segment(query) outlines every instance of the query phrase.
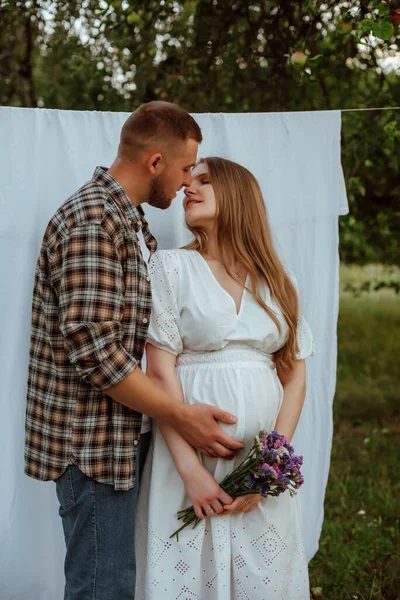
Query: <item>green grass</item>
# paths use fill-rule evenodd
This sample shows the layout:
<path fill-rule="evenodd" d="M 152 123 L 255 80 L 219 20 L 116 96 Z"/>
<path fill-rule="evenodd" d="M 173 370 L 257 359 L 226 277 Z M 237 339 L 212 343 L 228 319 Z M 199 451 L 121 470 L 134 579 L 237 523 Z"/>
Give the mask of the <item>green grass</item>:
<path fill-rule="evenodd" d="M 399 431 L 400 394 L 399 390 L 400 324 L 400 297 L 392 291 L 384 290 L 355 296 L 341 291 L 338 330 L 338 369 L 337 386 L 334 404 L 334 433 L 331 466 L 325 504 L 325 516 L 319 551 L 310 564 L 311 588 L 315 590 L 312 596 L 335 600 L 368 600 L 372 599 L 395 600 L 400 599 L 400 552 L 398 535 L 400 511 L 399 487 L 400 475 L 398 466 L 400 457 Z M 385 275 L 384 270 L 380 265 L 365 267 L 341 267 L 341 290 L 346 282 L 359 283 L 372 277 Z M 322 588 L 322 594 L 314 588 Z"/>

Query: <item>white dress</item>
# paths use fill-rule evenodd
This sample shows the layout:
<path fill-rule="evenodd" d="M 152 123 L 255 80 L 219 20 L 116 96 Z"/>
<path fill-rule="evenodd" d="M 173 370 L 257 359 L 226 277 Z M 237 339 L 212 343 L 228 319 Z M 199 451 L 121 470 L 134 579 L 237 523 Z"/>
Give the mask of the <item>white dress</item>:
<path fill-rule="evenodd" d="M 191 504 L 161 433 L 155 425 L 151 451 L 147 458 L 140 487 L 136 526 L 136 551 L 137 569 L 136 600 L 309 600 L 308 570 L 303 543 L 300 498 L 285 493 L 279 497 L 263 499 L 252 512 L 203 519 L 194 530 L 190 526 L 179 534 L 179 541 L 169 536 L 182 524 L 176 518 L 176 512 Z M 283 397 L 283 390 L 270 355 L 284 345 L 287 334 L 287 326 L 277 305 L 272 301 L 266 284 L 262 288 L 263 299 L 278 315 L 282 324 L 281 335 L 273 321 L 245 289 L 238 315 L 233 298 L 219 285 L 207 263 L 199 253 L 187 250 L 157 251 L 150 264 L 153 292 L 153 309 L 148 337 L 149 342 L 177 356 L 176 372 L 187 404 L 209 403 L 236 415 L 239 419 L 235 425 L 220 425 L 230 436 L 243 442 L 246 447 L 230 460 L 199 456 L 206 467 L 218 482 L 243 459 L 261 428 L 273 430 Z M 300 316 L 298 330 L 299 360 L 313 354 L 313 338 L 306 321 Z"/>

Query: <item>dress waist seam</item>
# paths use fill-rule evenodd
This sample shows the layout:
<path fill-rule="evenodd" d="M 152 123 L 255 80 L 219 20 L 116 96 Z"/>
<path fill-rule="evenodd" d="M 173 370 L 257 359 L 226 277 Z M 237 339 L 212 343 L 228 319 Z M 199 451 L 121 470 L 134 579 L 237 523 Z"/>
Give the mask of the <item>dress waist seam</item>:
<path fill-rule="evenodd" d="M 250 364 L 248 363 L 258 364 L 275 368 L 275 364 L 272 358 L 272 355 L 266 354 L 254 348 L 235 346 L 230 346 L 220 350 L 201 352 L 184 352 L 177 356 L 176 367 L 206 364 L 220 364 L 243 363 Z"/>

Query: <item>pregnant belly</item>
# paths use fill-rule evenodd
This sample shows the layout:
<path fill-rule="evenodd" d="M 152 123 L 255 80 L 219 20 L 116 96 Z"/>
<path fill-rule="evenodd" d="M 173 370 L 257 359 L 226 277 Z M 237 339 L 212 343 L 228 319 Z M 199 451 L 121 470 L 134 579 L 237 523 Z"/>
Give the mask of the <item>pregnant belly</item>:
<path fill-rule="evenodd" d="M 235 425 L 219 423 L 222 429 L 233 438 L 244 443 L 247 450 L 253 443 L 254 437 L 262 429 L 273 430 L 282 399 L 282 388 L 275 371 L 264 363 L 248 363 L 237 363 L 207 364 L 178 366 L 177 375 L 181 383 L 185 401 L 189 404 L 203 403 L 210 404 L 235 415 L 239 419 Z"/>

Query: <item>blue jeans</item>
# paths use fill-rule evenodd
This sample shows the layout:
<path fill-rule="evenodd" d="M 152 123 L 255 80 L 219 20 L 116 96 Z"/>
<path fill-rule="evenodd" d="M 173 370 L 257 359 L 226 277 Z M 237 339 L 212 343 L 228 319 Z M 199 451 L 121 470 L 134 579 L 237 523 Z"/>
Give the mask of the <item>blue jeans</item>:
<path fill-rule="evenodd" d="M 65 591 L 64 600 L 134 600 L 136 568 L 134 538 L 135 540 L 135 521 L 138 485 L 127 491 L 115 491 L 113 486 L 102 484 L 86 476 L 74 465 L 70 465 L 60 478 L 56 479 L 56 491 L 60 506 L 59 513 L 62 519 L 66 545 L 65 572 Z M 141 435 L 138 456 L 138 472 L 141 472 L 151 439 L 151 433 Z"/>

